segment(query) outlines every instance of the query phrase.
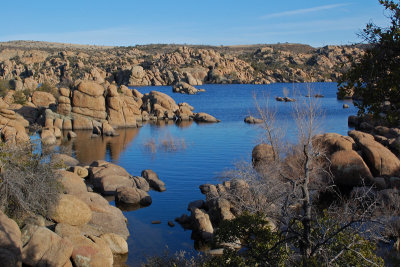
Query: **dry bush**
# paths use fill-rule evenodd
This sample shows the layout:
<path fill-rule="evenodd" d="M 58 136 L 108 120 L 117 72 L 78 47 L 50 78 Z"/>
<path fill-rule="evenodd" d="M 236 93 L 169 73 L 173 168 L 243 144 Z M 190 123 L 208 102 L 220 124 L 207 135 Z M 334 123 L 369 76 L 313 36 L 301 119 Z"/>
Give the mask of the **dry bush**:
<path fill-rule="evenodd" d="M 21 144 L 15 145 L 2 143 L 0 146 L 0 163 L 1 167 L 0 180 L 0 208 L 4 211 L 11 217 L 18 220 L 22 219 L 25 215 L 36 214 L 46 216 L 51 208 L 58 200 L 59 193 L 61 188 L 58 178 L 54 173 L 53 169 L 48 160 L 41 155 L 35 153 L 35 146 L 30 144 Z"/>

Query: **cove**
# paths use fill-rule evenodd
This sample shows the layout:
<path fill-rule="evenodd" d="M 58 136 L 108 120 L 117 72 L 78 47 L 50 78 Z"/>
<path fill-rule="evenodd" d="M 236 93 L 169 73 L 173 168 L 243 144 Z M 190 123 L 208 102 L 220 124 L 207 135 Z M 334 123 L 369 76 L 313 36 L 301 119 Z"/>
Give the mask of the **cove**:
<path fill-rule="evenodd" d="M 221 120 L 218 124 L 198 124 L 193 122 L 175 123 L 171 121 L 167 122 L 147 123 L 139 128 L 117 130 L 120 136 L 91 138 L 91 133 L 79 131 L 77 139 L 66 145 L 71 147 L 76 158 L 83 164 L 88 164 L 95 160 L 104 159 L 122 166 L 133 175 L 140 175 L 143 169 L 153 169 L 165 183 L 167 191 L 161 193 L 150 191 L 153 202 L 151 206 L 133 211 L 124 211 L 124 215 L 128 218 L 128 227 L 131 235 L 128 240 L 129 252 L 127 263 L 130 267 L 137 265 L 147 256 L 160 255 L 168 248 L 170 255 L 180 250 L 195 252 L 194 242 L 191 238 L 191 231 L 186 231 L 177 223 L 174 228 L 167 225 L 168 221 L 172 221 L 183 213 L 187 213 L 186 209 L 189 202 L 204 198 L 197 187 L 205 183 L 217 183 L 218 174 L 227 169 L 232 168 L 235 162 L 243 160 L 250 161 L 253 147 L 260 142 L 260 128 L 256 125 L 244 124 L 243 119 L 249 115 L 256 115 L 253 94 L 261 103 L 263 97 L 269 97 L 269 105 L 277 111 L 277 125 L 287 129 L 286 138 L 294 139 L 296 128 L 292 115 L 294 103 L 276 102 L 275 97 L 284 96 L 284 92 L 288 92 L 288 96 L 294 98 L 299 102 L 304 99 L 310 88 L 314 94 L 323 94 L 323 98 L 312 98 L 317 101 L 323 114 L 320 127 L 321 132 L 334 132 L 345 135 L 349 129 L 347 125 L 347 116 L 356 114 L 356 110 L 351 101 L 341 101 L 336 99 L 337 83 L 302 83 L 304 84 L 236 85 L 203 85 L 196 88 L 203 88 L 207 91 L 194 95 L 173 94 L 171 86 L 147 87 L 136 88 L 143 94 L 155 90 L 168 94 L 178 103 L 187 102 L 195 108 L 194 112 L 206 112 Z M 178 140 L 184 140 L 185 148 L 175 151 L 165 151 L 160 149 L 154 154 L 144 145 L 152 139 L 159 140 L 172 137 Z M 341 108 L 345 102 L 351 107 L 347 109 Z M 155 220 L 160 220 L 162 224 L 150 224 Z"/>

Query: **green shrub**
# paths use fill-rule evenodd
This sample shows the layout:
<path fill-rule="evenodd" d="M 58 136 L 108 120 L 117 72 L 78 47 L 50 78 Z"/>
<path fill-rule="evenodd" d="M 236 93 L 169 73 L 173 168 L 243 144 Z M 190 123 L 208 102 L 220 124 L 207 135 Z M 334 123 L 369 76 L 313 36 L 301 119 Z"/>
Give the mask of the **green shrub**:
<path fill-rule="evenodd" d="M 260 214 L 252 214 L 247 213 L 230 221 L 223 221 L 216 233 L 216 239 L 218 243 L 230 243 L 240 241 L 243 248 L 239 251 L 231 249 L 225 249 L 222 257 L 215 257 L 208 261 L 205 265 L 210 267 L 223 266 L 302 266 L 304 263 L 298 253 L 300 248 L 299 241 L 290 231 L 282 230 L 273 231 L 269 225 L 269 222 Z M 306 262 L 307 266 L 384 266 L 383 259 L 375 254 L 376 249 L 376 245 L 358 234 L 356 229 L 349 227 L 343 229 L 344 225 L 338 224 L 335 218 L 329 216 L 327 212 L 323 212 L 316 221 L 312 223 L 312 242 L 316 245 Z M 295 231 L 301 232 L 302 224 L 298 222 L 293 221 Z M 319 242 L 327 237 L 332 237 L 324 243 Z"/>
<path fill-rule="evenodd" d="M 14 98 L 14 103 L 23 105 L 25 104 L 27 100 L 27 96 L 25 95 L 23 91 L 16 91 L 13 96 Z"/>
<path fill-rule="evenodd" d="M 265 217 L 260 214 L 252 214 L 246 213 L 230 221 L 223 221 L 216 232 L 216 239 L 217 243 L 234 243 L 240 241 L 241 244 L 244 245 L 245 249 L 238 251 L 231 249 L 225 249 L 223 256 L 213 258 L 204 265 L 207 266 L 280 266 L 285 266 L 290 250 L 286 248 L 283 239 L 284 236 L 279 233 L 272 230 L 269 221 Z"/>

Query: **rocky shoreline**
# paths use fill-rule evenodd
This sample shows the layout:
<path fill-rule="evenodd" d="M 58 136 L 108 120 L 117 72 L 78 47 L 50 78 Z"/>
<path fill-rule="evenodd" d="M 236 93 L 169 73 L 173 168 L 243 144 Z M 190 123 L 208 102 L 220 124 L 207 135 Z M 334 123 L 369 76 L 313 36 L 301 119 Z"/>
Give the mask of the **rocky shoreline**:
<path fill-rule="evenodd" d="M 397 201 L 400 195 L 400 151 L 397 143 L 400 138 L 400 129 L 381 126 L 376 122 L 364 117 L 349 116 L 349 126 L 356 124 L 357 130 L 350 130 L 347 137 L 336 133 L 327 133 L 314 136 L 312 144 L 322 147 L 326 154 L 329 164 L 327 171 L 331 173 L 331 183 L 353 195 L 368 189 L 369 193 L 375 197 L 383 208 L 397 205 Z M 198 249 L 212 255 L 222 255 L 224 248 L 240 249 L 240 241 L 233 243 L 214 244 L 216 231 L 223 220 L 231 220 L 243 214 L 235 202 L 238 198 L 240 201 L 251 200 L 251 189 L 248 181 L 241 179 L 230 179 L 218 184 L 204 184 L 199 186 L 201 193 L 205 195 L 205 199 L 195 200 L 188 204 L 189 215 L 185 214 L 174 219 L 186 229 L 192 230 L 192 236 Z M 252 162 L 254 170 L 263 172 L 263 168 L 268 168 L 273 153 L 271 145 L 265 144 L 259 144 L 252 150 Z M 398 231 L 399 217 L 392 217 L 391 226 Z M 266 217 L 271 228 L 276 229 L 274 220 Z M 248 118 L 247 123 L 262 123 L 262 121 L 254 122 L 255 118 Z M 394 247 L 398 250 L 398 240 Z"/>
<path fill-rule="evenodd" d="M 62 131 L 69 131 L 68 138 L 72 138 L 76 135 L 71 131 L 84 130 L 91 130 L 94 136 L 116 136 L 115 128 L 139 127 L 146 122 L 168 121 L 179 122 L 185 121 L 208 122 L 219 122 L 219 120 L 208 114 L 202 112 L 194 113 L 194 108 L 187 103 L 176 103 L 169 95 L 156 91 L 152 91 L 143 95 L 139 91 L 122 86 L 118 87 L 114 84 L 101 84 L 91 81 L 77 81 L 75 86 L 71 89 L 62 87 L 58 89 L 58 94 L 57 98 L 50 93 L 37 90 L 30 94 L 26 102 L 22 104 L 16 104 L 16 90 L 9 90 L 4 97 L 0 99 L 0 122 L 2 140 L 16 142 L 30 140 L 24 129 L 31 126 L 39 127 L 43 144 L 50 145 L 56 144 L 57 140 L 62 137 Z"/>
<path fill-rule="evenodd" d="M 110 195 L 115 197 L 117 205 L 124 205 L 125 208 L 150 205 L 152 201 L 147 192 L 151 189 L 159 191 L 165 191 L 165 185 L 152 170 L 143 170 L 142 177 L 130 175 L 126 170 L 119 166 L 102 160 L 95 161 L 88 166 L 80 166 L 79 162 L 75 159 L 63 154 L 55 154 L 51 160 L 66 167 L 56 171 L 62 186 L 62 193 L 49 218 L 45 218 L 38 215 L 25 219 L 20 230 L 19 226 L 5 215 L 0 212 L 0 229 L 1 251 L 0 258 L 3 266 L 21 266 L 21 264 L 32 266 L 112 266 L 114 264 L 124 264 L 128 250 L 128 245 L 126 241 L 129 235 L 127 220 L 119 208 L 113 206 L 101 195 Z"/>

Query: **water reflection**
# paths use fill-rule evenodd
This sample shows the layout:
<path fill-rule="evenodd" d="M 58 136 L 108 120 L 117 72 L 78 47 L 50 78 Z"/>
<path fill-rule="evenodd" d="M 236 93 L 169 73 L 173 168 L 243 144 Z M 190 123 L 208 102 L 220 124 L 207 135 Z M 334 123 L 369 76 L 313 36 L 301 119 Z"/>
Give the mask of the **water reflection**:
<path fill-rule="evenodd" d="M 109 155 L 111 160 L 114 161 L 118 160 L 121 152 L 124 151 L 128 144 L 132 142 L 139 133 L 140 128 L 128 128 L 126 129 L 119 129 L 115 131 L 120 135 L 113 137 L 104 136 L 92 137 L 92 131 L 77 131 L 77 137 L 65 146 L 71 146 L 72 150 L 75 151 L 76 157 L 82 164 L 89 164 L 95 160 L 102 160 L 106 158 L 106 155 Z"/>
<path fill-rule="evenodd" d="M 186 128 L 190 127 L 193 123 L 193 120 L 189 120 L 191 121 L 179 121 L 175 124 L 179 127 L 182 128 Z"/>

